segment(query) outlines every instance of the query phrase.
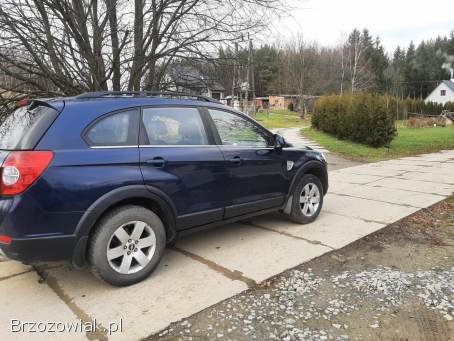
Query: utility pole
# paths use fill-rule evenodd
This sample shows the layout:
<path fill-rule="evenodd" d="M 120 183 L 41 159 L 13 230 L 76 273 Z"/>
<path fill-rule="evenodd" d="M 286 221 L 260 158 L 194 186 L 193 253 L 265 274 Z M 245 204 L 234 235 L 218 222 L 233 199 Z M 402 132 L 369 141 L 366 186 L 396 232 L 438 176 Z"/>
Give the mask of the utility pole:
<path fill-rule="evenodd" d="M 249 32 L 248 35 L 248 53 L 247 70 L 246 81 L 245 98 L 243 106 L 243 111 L 245 111 L 250 117 L 251 115 L 249 108 L 250 90 L 250 74 L 251 58 L 250 43 Z"/>
<path fill-rule="evenodd" d="M 249 46 L 250 66 L 250 73 L 251 71 L 250 83 L 252 95 L 252 99 L 253 105 L 252 104 L 253 115 L 255 118 L 256 110 L 256 104 L 255 99 L 256 101 L 255 85 L 255 81 L 254 62 L 254 57 L 253 42 L 251 38 L 249 41 Z"/>
<path fill-rule="evenodd" d="M 235 50 L 234 65 L 233 76 L 232 93 L 231 106 L 234 107 L 235 107 L 235 90 L 239 81 L 239 78 L 237 78 L 238 72 L 239 74 L 238 59 L 238 42 L 235 42 Z"/>
<path fill-rule="evenodd" d="M 252 107 L 249 111 L 249 105 L 247 105 L 249 115 L 254 117 L 256 112 L 255 103 L 255 87 L 254 70 L 253 51 L 253 43 L 251 38 L 250 37 L 249 32 L 248 34 L 248 54 L 247 77 L 247 82 L 246 99 L 246 103 L 249 104 L 248 101 L 252 99 Z"/>

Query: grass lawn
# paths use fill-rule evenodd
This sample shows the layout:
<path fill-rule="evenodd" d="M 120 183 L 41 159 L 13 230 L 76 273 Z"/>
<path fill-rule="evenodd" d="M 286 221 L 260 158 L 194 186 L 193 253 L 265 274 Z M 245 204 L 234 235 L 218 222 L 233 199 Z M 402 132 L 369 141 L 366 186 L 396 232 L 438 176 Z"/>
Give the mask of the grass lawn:
<path fill-rule="evenodd" d="M 339 140 L 332 136 L 314 129 L 310 128 L 303 129 L 303 135 L 315 141 L 332 152 L 338 153 L 348 158 L 370 162 L 378 161 L 439 151 L 445 149 L 454 149 L 454 126 L 431 128 L 408 128 L 398 125 L 398 135 L 392 142 L 390 148 L 375 148 L 356 143 L 351 142 L 347 140 Z"/>
<path fill-rule="evenodd" d="M 269 129 L 280 128 L 301 127 L 305 127 L 310 126 L 310 119 L 306 117 L 303 121 L 300 117 L 300 114 L 295 112 L 291 112 L 287 110 L 282 110 L 270 109 L 269 114 L 265 111 L 257 113 L 256 119 L 260 124 Z"/>

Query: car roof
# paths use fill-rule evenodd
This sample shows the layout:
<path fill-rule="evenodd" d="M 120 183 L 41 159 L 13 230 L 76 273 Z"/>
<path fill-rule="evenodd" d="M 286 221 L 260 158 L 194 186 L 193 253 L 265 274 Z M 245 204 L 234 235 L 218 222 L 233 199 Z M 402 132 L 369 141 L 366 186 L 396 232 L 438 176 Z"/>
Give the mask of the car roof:
<path fill-rule="evenodd" d="M 89 106 L 93 108 L 102 107 L 104 112 L 107 110 L 111 111 L 124 109 L 132 107 L 145 106 L 154 106 L 159 105 L 168 106 L 172 105 L 185 106 L 203 106 L 214 107 L 222 109 L 226 109 L 240 113 L 240 112 L 224 105 L 217 100 L 202 96 L 177 93 L 151 93 L 154 95 L 146 95 L 149 93 L 123 92 L 127 95 L 120 94 L 116 95 L 117 92 L 102 92 L 100 93 L 88 93 L 73 97 L 67 97 L 40 99 L 38 101 L 47 103 L 60 112 L 66 106 L 74 107 L 80 105 L 84 107 Z"/>

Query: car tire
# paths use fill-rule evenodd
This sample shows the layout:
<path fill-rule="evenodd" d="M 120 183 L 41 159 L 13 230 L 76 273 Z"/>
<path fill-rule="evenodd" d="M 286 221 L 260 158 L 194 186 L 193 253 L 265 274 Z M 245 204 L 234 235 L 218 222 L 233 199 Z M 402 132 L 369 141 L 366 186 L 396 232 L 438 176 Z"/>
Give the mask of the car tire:
<path fill-rule="evenodd" d="M 307 224 L 313 222 L 318 217 L 323 205 L 323 186 L 319 178 L 311 174 L 303 175 L 293 190 L 293 196 L 291 212 L 289 216 L 292 221 L 301 224 Z"/>
<path fill-rule="evenodd" d="M 114 286 L 127 286 L 141 281 L 149 276 L 160 262 L 166 245 L 166 235 L 164 226 L 160 218 L 152 211 L 140 206 L 128 205 L 112 209 L 99 221 L 89 241 L 88 258 L 92 271 L 97 277 Z"/>

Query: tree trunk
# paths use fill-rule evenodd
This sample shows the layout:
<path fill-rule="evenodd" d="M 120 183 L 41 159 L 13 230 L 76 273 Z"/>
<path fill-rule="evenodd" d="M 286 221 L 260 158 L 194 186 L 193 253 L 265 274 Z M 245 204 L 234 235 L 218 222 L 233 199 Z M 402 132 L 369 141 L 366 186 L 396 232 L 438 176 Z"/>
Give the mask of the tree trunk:
<path fill-rule="evenodd" d="M 117 7 L 117 0 L 106 0 L 107 13 L 109 22 L 110 29 L 110 33 L 112 48 L 112 86 L 114 91 L 121 91 L 121 81 L 120 58 L 120 49 L 118 33 Z"/>
<path fill-rule="evenodd" d="M 128 86 L 128 90 L 140 91 L 140 89 L 144 59 L 144 53 L 143 38 L 144 24 L 143 9 L 144 5 L 143 0 L 135 0 L 134 19 L 134 49 L 132 65 L 131 70 L 131 74 Z"/>

